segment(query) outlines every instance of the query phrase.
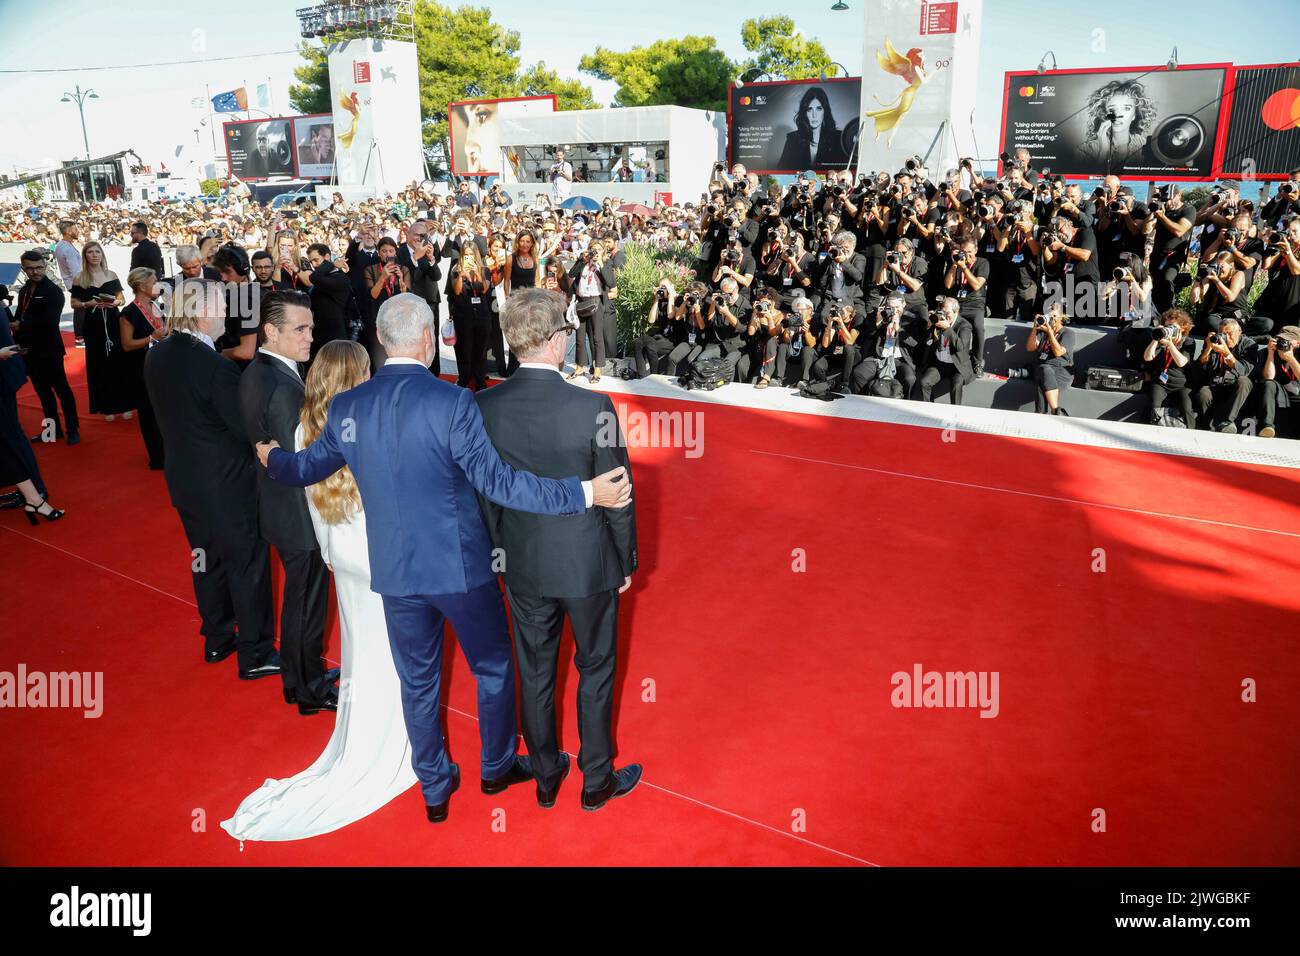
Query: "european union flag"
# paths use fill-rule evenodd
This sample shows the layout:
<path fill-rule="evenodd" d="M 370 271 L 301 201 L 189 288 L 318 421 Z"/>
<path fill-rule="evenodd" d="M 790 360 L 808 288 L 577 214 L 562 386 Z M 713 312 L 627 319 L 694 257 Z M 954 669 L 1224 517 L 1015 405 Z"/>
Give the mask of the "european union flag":
<path fill-rule="evenodd" d="M 242 112 L 248 109 L 246 90 L 241 87 L 236 89 L 218 94 L 212 97 L 213 108 L 215 112 L 226 113 Z"/>

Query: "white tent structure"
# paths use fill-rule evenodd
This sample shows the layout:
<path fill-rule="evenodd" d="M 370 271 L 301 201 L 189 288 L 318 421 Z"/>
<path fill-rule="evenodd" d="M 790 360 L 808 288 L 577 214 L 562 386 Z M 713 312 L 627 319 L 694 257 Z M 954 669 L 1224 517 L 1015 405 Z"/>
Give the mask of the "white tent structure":
<path fill-rule="evenodd" d="M 677 203 L 698 202 L 706 190 L 714 163 L 725 160 L 726 113 L 671 106 L 655 106 L 568 111 L 500 118 L 501 183 L 518 203 L 550 191 L 549 175 L 555 146 L 563 146 L 576 172 L 586 166 L 589 182 L 574 182 L 571 194 L 599 200 L 612 197 L 653 206 L 657 197 Z M 626 157 L 637 175 L 634 182 L 611 181 L 612 173 Z"/>

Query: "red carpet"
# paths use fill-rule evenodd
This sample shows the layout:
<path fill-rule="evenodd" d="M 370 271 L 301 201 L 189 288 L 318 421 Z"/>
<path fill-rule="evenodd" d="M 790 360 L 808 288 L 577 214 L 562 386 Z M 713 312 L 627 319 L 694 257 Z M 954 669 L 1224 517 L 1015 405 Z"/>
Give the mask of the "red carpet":
<path fill-rule="evenodd" d="M 238 845 L 217 826 L 263 779 L 293 774 L 317 757 L 333 727 L 330 716 L 303 718 L 281 702 L 278 681 L 238 682 L 233 658 L 217 667 L 202 664 L 186 542 L 159 473 L 148 473 L 136 422 L 85 421 L 82 446 L 37 449 L 54 504 L 69 510 L 66 520 L 32 530 L 17 512 L 0 513 L 0 549 L 8 581 L 0 671 L 104 671 L 105 712 L 97 721 L 68 710 L 3 710 L 0 860 L 7 864 L 832 865 L 1244 865 L 1300 863 L 1300 823 L 1295 810 L 1300 654 L 1294 631 L 1300 540 L 1295 473 L 1261 467 L 965 434 L 946 444 L 937 430 L 632 398 L 629 407 L 705 411 L 704 455 L 686 459 L 680 449 L 633 449 L 642 568 L 624 605 L 616 725 L 621 760 L 645 763 L 645 784 L 595 815 L 580 812 L 576 774 L 551 812 L 538 810 L 529 786 L 491 798 L 478 793 L 473 683 L 460 653 L 451 654 L 447 725 L 451 748 L 468 778 L 443 826 L 425 824 L 417 786 L 371 817 L 333 834 L 298 843 Z M 890 675 L 918 664 L 933 671 L 998 671 L 1000 714 L 982 720 L 975 710 L 893 708 Z M 563 679 L 563 743 L 576 753 L 575 671 Z M 30 389 L 20 399 L 33 433 L 39 417 Z M 1241 701 L 1244 680 L 1257 682 L 1258 703 Z M 806 554 L 806 573 L 791 572 L 794 548 Z M 493 830 L 495 808 L 505 810 L 505 833 Z M 1105 551 L 1106 572 L 1092 571 L 1097 548 Z"/>

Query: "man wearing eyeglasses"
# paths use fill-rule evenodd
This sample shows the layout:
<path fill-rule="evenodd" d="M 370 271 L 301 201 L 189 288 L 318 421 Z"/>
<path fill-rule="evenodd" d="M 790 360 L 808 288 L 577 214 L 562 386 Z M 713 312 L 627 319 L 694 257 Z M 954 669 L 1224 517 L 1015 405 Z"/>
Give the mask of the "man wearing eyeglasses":
<path fill-rule="evenodd" d="M 11 328 L 17 345 L 26 349 L 24 356 L 31 381 L 42 405 L 44 424 L 54 424 L 53 434 L 45 427 L 31 441 L 55 440 L 66 435 L 68 445 L 79 444 L 79 421 L 75 399 L 67 379 L 64 367 L 65 346 L 60 330 L 60 321 L 65 299 L 64 292 L 46 274 L 46 260 L 39 250 L 29 250 L 21 255 L 19 263 L 27 281 L 18 291 L 17 303 Z M 64 422 L 60 428 L 58 404 L 62 406 Z"/>
<path fill-rule="evenodd" d="M 608 800 L 628 794 L 641 779 L 642 767 L 635 763 L 615 770 L 612 713 L 617 644 L 619 595 L 629 587 L 638 563 L 634 503 L 623 509 L 590 509 L 580 514 L 545 517 L 497 505 L 480 494 L 479 499 L 494 546 L 505 555 L 503 574 L 512 611 L 513 633 L 520 674 L 520 715 L 541 808 L 552 807 L 571 763 L 557 741 L 555 689 L 559 644 L 566 614 L 572 624 L 577 652 L 580 749 L 577 762 L 584 778 L 581 805 L 585 811 L 599 810 Z M 622 466 L 631 483 L 630 461 L 610 396 L 568 384 L 560 373 L 572 327 L 565 322 L 565 297 L 546 289 L 523 288 L 508 298 L 501 320 L 504 335 L 521 366 L 502 384 L 475 394 L 486 431 L 505 463 L 544 477 L 599 475 Z"/>

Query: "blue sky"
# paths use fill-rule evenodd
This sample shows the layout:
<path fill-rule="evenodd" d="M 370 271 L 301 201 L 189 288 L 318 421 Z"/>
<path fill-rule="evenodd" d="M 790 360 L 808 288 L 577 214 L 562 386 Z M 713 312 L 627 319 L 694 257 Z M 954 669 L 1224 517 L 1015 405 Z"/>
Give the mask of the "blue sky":
<path fill-rule="evenodd" d="M 86 123 L 92 154 L 101 155 L 131 146 L 148 162 L 169 161 L 180 143 L 211 145 L 205 110 L 193 109 L 190 99 L 243 84 L 270 83 L 276 112 L 287 112 L 287 91 L 296 55 L 249 56 L 294 50 L 299 36 L 294 11 L 309 0 L 223 0 L 220 4 L 187 0 L 59 0 L 45 5 L 0 0 L 0 70 L 69 69 L 69 73 L 0 73 L 5 94 L 0 112 L 0 167 L 7 171 L 75 157 L 84 152 L 76 105 L 58 101 L 77 84 L 95 89 L 101 99 L 87 102 Z M 1296 0 L 1251 0 L 1249 17 L 1227 12 L 1221 4 L 1167 0 L 1090 0 L 1086 3 L 1046 3 L 1027 0 L 986 0 L 975 132 L 984 157 L 995 153 L 1003 72 L 1034 68 L 1045 50 L 1053 49 L 1061 68 L 1162 64 L 1176 44 L 1181 62 L 1281 63 L 1300 57 L 1295 21 Z M 743 56 L 739 28 L 745 17 L 787 11 L 803 34 L 816 37 L 856 76 L 861 73 L 865 0 L 849 0 L 850 11 L 832 12 L 829 0 L 804 0 L 797 4 L 655 0 L 651 3 L 493 0 L 494 19 L 521 33 L 523 61 L 543 60 L 562 75 L 583 79 L 607 103 L 616 88 L 576 72 L 579 58 L 599 44 L 616 50 L 689 33 L 712 35 L 732 58 Z M 183 66 L 94 70 L 87 67 L 184 60 Z"/>

